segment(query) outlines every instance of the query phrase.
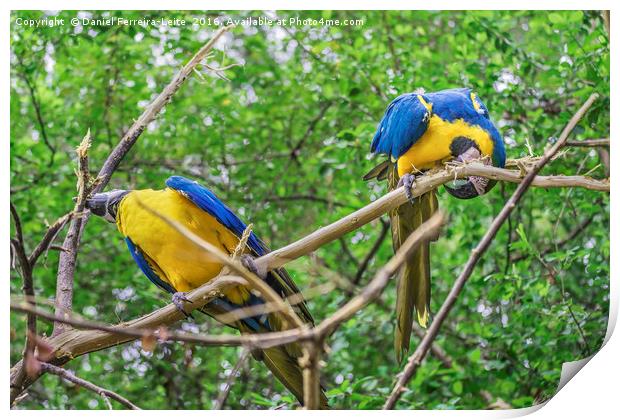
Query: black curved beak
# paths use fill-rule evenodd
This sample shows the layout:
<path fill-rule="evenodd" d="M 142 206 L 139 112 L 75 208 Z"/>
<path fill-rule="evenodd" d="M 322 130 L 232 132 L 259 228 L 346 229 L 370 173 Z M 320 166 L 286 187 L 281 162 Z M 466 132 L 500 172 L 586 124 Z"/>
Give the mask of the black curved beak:
<path fill-rule="evenodd" d="M 99 193 L 87 199 L 85 204 L 86 208 L 90 210 L 94 214 L 103 218 L 106 214 L 106 210 L 107 202 L 109 195 L 110 194 L 104 193 Z"/>
<path fill-rule="evenodd" d="M 456 188 L 449 187 L 446 183 L 444 187 L 450 195 L 460 199 L 469 199 L 481 196 L 491 190 L 496 183 L 496 181 L 480 177 L 471 176 L 461 185 L 457 184 Z"/>
<path fill-rule="evenodd" d="M 470 181 L 466 181 L 468 182 L 456 188 L 452 188 L 444 184 L 444 188 L 448 191 L 449 194 L 457 198 L 462 199 L 470 199 L 478 196 L 478 193 L 473 185 Z"/>

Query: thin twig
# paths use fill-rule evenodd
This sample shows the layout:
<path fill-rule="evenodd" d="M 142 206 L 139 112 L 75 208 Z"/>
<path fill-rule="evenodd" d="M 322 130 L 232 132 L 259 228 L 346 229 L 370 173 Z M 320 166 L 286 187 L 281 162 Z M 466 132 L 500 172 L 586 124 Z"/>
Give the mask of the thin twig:
<path fill-rule="evenodd" d="M 249 317 L 264 315 L 280 311 L 280 307 L 271 303 L 265 303 L 263 304 L 255 304 L 248 307 L 243 307 L 231 310 L 218 316 L 218 321 L 219 321 L 225 324 L 230 324 Z M 330 282 L 313 288 L 306 289 L 303 293 L 297 293 L 287 296 L 286 300 L 289 304 L 294 305 L 310 300 L 313 297 L 317 295 L 324 295 L 332 291 L 336 286 L 334 283 Z"/>
<path fill-rule="evenodd" d="M 348 319 L 365 306 L 379 297 L 387 285 L 390 279 L 416 248 L 419 244 L 438 234 L 439 230 L 444 222 L 444 216 L 442 212 L 438 211 L 429 219 L 411 234 L 391 259 L 378 272 L 368 285 L 356 296 L 348 302 L 332 315 L 317 326 L 316 328 L 318 336 L 329 336 L 340 324 Z"/>
<path fill-rule="evenodd" d="M 253 224 L 248 224 L 245 229 L 241 237 L 230 258 L 234 260 L 238 260 L 245 250 L 247 242 L 251 234 L 253 228 Z"/>
<path fill-rule="evenodd" d="M 362 277 L 367 268 L 370 261 L 375 255 L 378 251 L 383 242 L 387 236 L 387 234 L 390 229 L 390 224 L 382 219 L 378 219 L 381 221 L 381 230 L 375 242 L 359 266 L 358 270 L 353 278 L 352 283 L 355 286 L 359 285 Z"/>
<path fill-rule="evenodd" d="M 25 303 L 10 302 L 11 311 L 36 314 L 40 319 L 64 323 L 83 330 L 67 330 L 61 335 L 47 339 L 46 342 L 55 349 L 53 363 L 62 364 L 69 360 L 81 355 L 138 339 L 149 337 L 163 341 L 175 341 L 196 344 L 202 346 L 242 346 L 254 349 L 262 349 L 306 339 L 310 336 L 299 329 L 286 330 L 282 332 L 247 335 L 218 335 L 198 334 L 166 330 L 162 328 L 170 323 L 167 318 L 160 324 L 156 324 L 151 318 L 143 317 L 137 322 L 115 325 L 109 325 L 77 318 L 68 314 L 60 316 Z M 206 292 L 207 295 L 218 293 L 218 289 L 224 286 L 226 282 L 222 279 L 198 294 L 192 294 L 192 298 Z M 170 312 L 169 318 L 180 320 L 183 316 L 175 314 L 173 304 L 159 310 Z M 209 299 L 201 300 L 202 306 Z M 189 308 L 190 304 L 185 305 Z"/>
<path fill-rule="evenodd" d="M 343 323 L 371 302 L 378 299 L 390 280 L 420 244 L 437 235 L 444 221 L 443 213 L 438 211 L 410 235 L 392 258 L 379 271 L 372 280 L 361 292 L 328 318 L 313 329 L 313 339 L 304 344 L 304 353 L 299 362 L 303 369 L 304 393 L 304 409 L 318 409 L 320 392 L 319 377 L 320 359 L 325 339 Z"/>
<path fill-rule="evenodd" d="M 409 360 L 404 369 L 399 375 L 396 383 L 383 408 L 388 409 L 393 409 L 401 395 L 405 392 L 407 384 L 416 372 L 436 337 L 441 326 L 449 314 L 476 265 L 509 215 L 517 205 L 525 192 L 533 182 L 537 174 L 565 144 L 568 137 L 599 95 L 594 92 L 570 120 L 562 132 L 557 142 L 545 152 L 542 158 L 537 162 L 519 185 L 513 194 L 493 221 L 487 231 L 478 244 L 472 251 L 467 262 L 422 340 Z"/>
<path fill-rule="evenodd" d="M 41 104 L 39 101 L 34 83 L 29 78 L 22 58 L 20 55 L 16 55 L 18 61 L 22 70 L 20 74 L 19 74 L 25 83 L 28 89 L 35 113 L 35 115 L 39 128 L 41 137 L 44 143 L 51 153 L 48 165 L 49 168 L 53 165 L 56 152 L 56 147 L 52 145 L 47 135 L 46 128 L 47 124 L 43 119 L 43 114 L 41 110 Z"/>
<path fill-rule="evenodd" d="M 44 362 L 41 365 L 41 370 L 48 373 L 58 376 L 95 393 L 103 397 L 108 397 L 120 403 L 130 409 L 135 410 L 140 410 L 140 408 L 124 397 L 112 391 L 108 390 L 76 376 L 76 375 L 69 371 L 60 367 Z"/>
<path fill-rule="evenodd" d="M 35 300 L 35 295 L 33 277 L 33 268 L 27 256 L 24 242 L 21 219 L 15 207 L 11 201 L 10 206 L 10 211 L 14 222 L 16 239 L 11 239 L 12 246 L 19 262 L 20 271 L 23 283 L 22 288 L 25 300 L 34 304 Z M 34 312 L 27 314 L 27 330 L 24 347 L 22 353 L 22 359 L 25 360 L 28 355 L 34 353 L 34 345 L 32 337 L 36 337 L 37 333 L 36 324 L 37 320 Z M 25 367 L 17 371 L 15 375 L 11 375 L 10 388 L 11 386 L 11 402 L 21 393 L 23 383 L 28 377 Z"/>
<path fill-rule="evenodd" d="M 609 147 L 610 143 L 609 139 L 591 139 L 593 140 L 572 141 L 568 141 L 566 142 L 566 146 L 580 147 Z"/>
<path fill-rule="evenodd" d="M 228 376 L 226 381 L 212 409 L 220 410 L 222 409 L 230 393 L 231 388 L 233 383 L 236 378 L 237 374 L 240 370 L 242 366 L 249 357 L 250 353 L 247 349 L 243 349 L 241 354 L 235 365 Z"/>
<path fill-rule="evenodd" d="M 31 265 L 34 266 L 41 255 L 49 249 L 53 249 L 54 247 L 51 243 L 54 241 L 58 234 L 66 224 L 72 218 L 75 213 L 71 212 L 61 217 L 51 225 L 48 228 L 48 229 L 39 243 L 32 252 L 28 258 Z M 66 251 L 63 247 L 61 250 Z"/>

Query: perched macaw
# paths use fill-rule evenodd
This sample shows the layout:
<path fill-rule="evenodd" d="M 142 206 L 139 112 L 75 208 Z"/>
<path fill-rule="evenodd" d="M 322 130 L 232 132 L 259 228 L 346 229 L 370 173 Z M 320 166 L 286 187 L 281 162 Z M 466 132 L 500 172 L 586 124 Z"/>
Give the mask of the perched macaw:
<path fill-rule="evenodd" d="M 123 236 L 134 260 L 149 280 L 162 289 L 173 294 L 173 302 L 183 312 L 184 293 L 212 280 L 224 268 L 220 262 L 205 256 L 204 251 L 147 208 L 180 223 L 199 237 L 231 255 L 240 240 L 246 226 L 233 212 L 208 189 L 194 181 L 178 176 L 172 176 L 166 182 L 167 189 L 159 190 L 118 190 L 97 194 L 87 200 L 87 206 L 93 213 L 116 225 Z M 294 343 L 253 352 L 254 357 L 263 361 L 275 376 L 302 402 L 303 398 L 302 370 L 297 362 L 302 353 L 300 344 Z M 236 309 L 264 303 L 261 298 L 245 287 L 239 286 L 226 291 L 224 297 L 216 298 L 200 310 L 216 319 L 221 315 Z M 258 333 L 283 330 L 281 313 L 273 312 L 268 314 L 250 316 L 228 325 L 244 333 Z M 267 273 L 265 280 L 282 298 L 301 293 L 284 268 L 278 268 Z M 258 271 L 252 259 L 270 252 L 267 246 L 252 232 L 248 239 L 243 261 L 251 269 Z M 292 307 L 305 323 L 315 325 L 303 299 Z M 321 407 L 327 409 L 327 400 L 322 392 Z"/>
<path fill-rule="evenodd" d="M 438 206 L 435 190 L 430 191 L 415 199 L 410 195 L 416 174 L 438 167 L 451 160 L 464 162 L 479 159 L 486 164 L 505 167 L 505 151 L 502 137 L 490 118 L 486 107 L 471 89 L 461 88 L 429 93 L 410 93 L 399 96 L 389 104 L 373 138 L 371 152 L 375 154 L 386 154 L 389 159 L 371 170 L 363 179 L 388 179 L 388 188 L 392 190 L 404 184 L 410 201 L 390 213 L 393 245 L 394 250 L 398 249 L 408 236 L 437 210 Z M 429 242 L 418 248 L 401 270 L 397 291 L 397 325 L 395 333 L 395 350 L 398 361 L 408 352 L 414 309 L 420 326 L 427 327 L 430 311 L 430 255 Z M 465 199 L 476 197 L 489 191 L 496 183 L 485 178 L 471 176 L 468 180 L 455 181 L 452 187 L 445 185 L 446 190 L 455 197 Z"/>

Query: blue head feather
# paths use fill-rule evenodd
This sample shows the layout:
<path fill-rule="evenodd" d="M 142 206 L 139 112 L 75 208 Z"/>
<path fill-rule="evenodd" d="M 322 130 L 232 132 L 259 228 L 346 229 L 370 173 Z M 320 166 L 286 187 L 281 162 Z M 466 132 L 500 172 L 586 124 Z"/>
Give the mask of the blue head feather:
<path fill-rule="evenodd" d="M 472 90 L 467 88 L 459 88 L 457 89 L 450 89 L 428 94 L 426 95 L 433 104 L 433 113 L 437 115 L 444 120 L 452 122 L 458 119 L 462 119 L 471 125 L 476 125 L 488 132 L 494 144 L 492 157 L 494 166 L 500 167 L 504 167 L 506 157 L 504 145 L 502 137 L 490 118 L 488 110 L 484 103 L 477 96 L 475 100 L 479 106 L 478 111 L 474 106 L 471 96 Z"/>

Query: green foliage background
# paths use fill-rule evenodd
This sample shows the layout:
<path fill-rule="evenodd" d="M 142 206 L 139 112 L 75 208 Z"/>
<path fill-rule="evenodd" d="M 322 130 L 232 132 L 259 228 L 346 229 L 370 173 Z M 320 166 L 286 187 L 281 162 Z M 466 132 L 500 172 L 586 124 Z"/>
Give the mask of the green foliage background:
<path fill-rule="evenodd" d="M 240 26 L 224 38 L 209 61 L 210 65 L 244 64 L 225 71 L 226 81 L 203 69 L 204 77 L 193 76 L 136 144 L 113 177 L 109 188 L 161 188 L 169 175 L 179 174 L 201 180 L 249 222 L 272 248 L 280 247 L 374 200 L 385 192 L 385 185 L 363 183 L 361 176 L 379 160 L 369 157 L 370 140 L 388 102 L 402 92 L 470 86 L 481 96 L 505 137 L 509 159 L 541 153 L 590 93 L 597 91 L 602 96 L 577 129 L 578 139 L 607 137 L 609 132 L 609 41 L 599 12 L 530 12 L 325 11 L 321 12 L 277 12 L 283 18 L 363 19 L 362 26 Z M 465 289 L 437 342 L 454 361 L 450 369 L 429 355 L 399 403 L 398 408 L 479 409 L 488 406 L 479 391 L 484 390 L 518 408 L 551 398 L 557 386 L 562 363 L 590 355 L 600 347 L 607 326 L 609 271 L 609 195 L 586 190 L 532 189 L 501 231 Z M 15 25 L 15 18 L 43 18 L 43 12 L 14 12 L 12 17 L 11 138 L 11 199 L 22 217 L 27 245 L 32 249 L 52 221 L 72 208 L 76 182 L 74 149 L 89 127 L 92 133 L 91 166 L 97 169 L 133 120 L 216 29 L 192 24 L 185 28 L 85 27 L 29 28 Z M 144 408 L 209 409 L 241 351 L 235 348 L 204 348 L 175 343 L 158 346 L 152 353 L 143 351 L 138 342 L 83 356 L 66 365 L 78 375 L 118 392 Z M 392 350 L 395 295 L 392 283 L 381 302 L 362 311 L 333 335 L 323 374 L 331 404 L 336 408 L 372 409 L 382 406 L 400 369 Z M 138 271 L 115 227 L 99 219 L 89 222 L 80 248 L 73 310 L 90 318 L 111 323 L 131 319 L 167 304 L 170 300 Z M 440 202 L 451 221 L 432 250 L 433 308 L 436 312 L 471 251 L 515 185 L 500 185 L 483 198 L 462 202 L 442 192 Z M 326 267 L 318 271 L 308 257 L 286 266 L 302 289 L 325 282 L 336 273 L 350 280 L 379 236 L 383 225 L 377 221 L 315 252 Z M 227 402 L 227 408 L 296 407 L 293 399 L 261 364 L 251 360 L 244 366 Z M 48 374 L 31 388 L 22 408 L 106 408 L 96 395 Z M 569 148 L 544 172 L 608 177 L 595 149 Z M 114 12 L 80 12 L 95 19 L 108 16 L 191 18 L 260 16 L 263 12 Z M 51 251 L 35 270 L 36 294 L 43 299 L 54 299 L 58 251 Z M 311 298 L 309 305 L 317 321 L 326 318 L 349 298 L 339 287 L 334 292 Z M 19 360 L 25 328 L 24 316 L 11 314 L 11 364 Z M 387 237 L 358 283 L 363 286 L 393 253 Z M 177 327 L 210 333 L 231 332 L 201 315 Z M 11 294 L 20 295 L 21 281 L 16 270 L 11 271 Z M 584 230 L 560 247 L 553 246 L 583 222 Z M 39 331 L 49 334 L 52 327 L 39 321 Z M 77 12 L 57 13 L 68 22 Z M 541 261 L 558 271 L 552 277 Z"/>

